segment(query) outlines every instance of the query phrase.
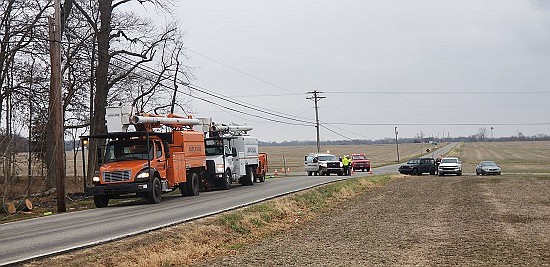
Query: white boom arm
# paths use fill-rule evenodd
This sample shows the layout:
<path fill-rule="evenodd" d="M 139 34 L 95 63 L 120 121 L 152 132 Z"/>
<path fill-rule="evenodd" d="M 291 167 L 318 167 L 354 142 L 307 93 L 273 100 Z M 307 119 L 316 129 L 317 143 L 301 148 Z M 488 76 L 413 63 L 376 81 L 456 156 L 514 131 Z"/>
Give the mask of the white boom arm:
<path fill-rule="evenodd" d="M 148 124 L 146 123 L 152 124 L 159 123 L 167 125 L 172 125 L 176 124 L 181 125 L 199 125 L 200 123 L 199 119 L 178 118 L 156 117 L 134 116 L 132 116 L 131 121 L 134 124 Z"/>
<path fill-rule="evenodd" d="M 214 126 L 213 124 L 212 131 L 215 132 L 222 132 L 226 131 L 237 132 L 245 132 L 249 131 L 253 129 L 251 126 L 229 125 L 223 125 L 215 124 Z"/>

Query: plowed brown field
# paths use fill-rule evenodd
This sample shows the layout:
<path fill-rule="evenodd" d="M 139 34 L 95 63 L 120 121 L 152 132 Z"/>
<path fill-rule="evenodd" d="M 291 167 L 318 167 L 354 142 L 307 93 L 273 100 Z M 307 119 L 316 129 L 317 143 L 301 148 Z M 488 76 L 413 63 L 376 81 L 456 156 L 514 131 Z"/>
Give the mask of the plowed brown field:
<path fill-rule="evenodd" d="M 550 266 L 550 177 L 540 178 L 513 176 L 500 177 L 452 176 L 441 177 L 431 176 L 414 176 L 395 180 L 384 187 L 380 187 L 357 198 L 331 213 L 291 231 L 249 246 L 234 256 L 229 256 L 200 264 L 200 266 L 400 266 Z"/>
<path fill-rule="evenodd" d="M 480 160 L 494 160 L 503 168 L 503 175 L 499 176 L 405 176 L 386 185 L 368 192 L 317 219 L 290 231 L 249 246 L 233 256 L 227 256 L 198 264 L 201 266 L 396 266 L 550 266 L 550 142 L 506 142 L 502 143 L 464 143 L 453 151 L 453 155 L 461 158 L 466 172 L 474 172 L 475 166 Z"/>

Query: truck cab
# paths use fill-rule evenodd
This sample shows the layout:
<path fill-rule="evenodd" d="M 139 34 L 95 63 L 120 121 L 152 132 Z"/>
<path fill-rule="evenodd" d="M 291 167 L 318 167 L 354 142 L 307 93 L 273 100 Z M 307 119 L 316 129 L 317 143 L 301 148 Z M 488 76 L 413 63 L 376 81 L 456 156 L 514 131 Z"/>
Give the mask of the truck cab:
<path fill-rule="evenodd" d="M 248 186 L 253 185 L 256 179 L 256 172 L 259 165 L 258 140 L 254 137 L 247 134 L 253 128 L 249 126 L 229 125 L 212 123 L 211 119 L 203 118 L 200 127 L 206 136 L 205 141 L 207 160 L 207 171 L 205 175 L 207 181 L 215 186 L 218 186 L 225 190 L 230 189 L 232 183 L 238 182 L 243 185 Z"/>
<path fill-rule="evenodd" d="M 205 178 L 208 182 L 225 190 L 230 189 L 230 185 L 234 180 L 233 175 L 233 171 L 235 168 L 233 158 L 238 156 L 237 150 L 229 148 L 229 141 L 230 137 L 225 138 L 221 137 L 216 137 L 214 138 L 205 138 L 205 147 L 207 167 L 207 171 L 205 174 Z"/>
<path fill-rule="evenodd" d="M 115 113 L 126 110 L 123 108 L 114 108 L 107 112 L 108 120 L 108 129 L 118 129 L 109 133 L 86 136 L 81 136 L 83 145 L 89 139 L 97 139 L 104 143 L 97 146 L 97 162 L 90 164 L 97 164 L 92 179 L 92 185 L 85 188 L 86 195 L 93 196 L 95 205 L 99 208 L 108 206 L 109 199 L 133 197 L 144 197 L 151 203 L 160 203 L 162 194 L 179 189 L 183 196 L 198 195 L 200 186 L 206 166 L 203 134 L 189 129 L 188 125 L 198 124 L 197 120 L 182 118 L 154 116 L 146 116 Z M 159 132 L 151 131 L 153 127 L 158 127 L 163 124 L 171 126 L 171 131 Z M 137 131 L 127 131 L 127 125 L 132 123 L 131 117 L 136 125 Z M 118 124 L 115 127 L 109 123 Z"/>

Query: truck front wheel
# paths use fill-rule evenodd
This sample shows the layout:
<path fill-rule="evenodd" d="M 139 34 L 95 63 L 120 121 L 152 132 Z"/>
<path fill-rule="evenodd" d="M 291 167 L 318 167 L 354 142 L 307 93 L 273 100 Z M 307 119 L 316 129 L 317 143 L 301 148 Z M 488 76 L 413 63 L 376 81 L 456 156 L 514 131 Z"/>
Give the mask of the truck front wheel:
<path fill-rule="evenodd" d="M 153 179 L 152 186 L 151 190 L 148 195 L 148 202 L 151 204 L 156 204 L 160 203 L 161 199 L 162 192 L 161 183 L 158 177 L 156 175 Z"/>
<path fill-rule="evenodd" d="M 227 190 L 231 189 L 230 188 L 231 180 L 231 174 L 232 176 L 230 169 L 227 169 L 224 174 L 224 177 L 222 177 L 221 185 L 222 189 Z"/>
<path fill-rule="evenodd" d="M 109 202 L 109 197 L 104 195 L 98 195 L 94 196 L 94 203 L 96 207 L 96 208 L 100 208 L 107 207 Z"/>

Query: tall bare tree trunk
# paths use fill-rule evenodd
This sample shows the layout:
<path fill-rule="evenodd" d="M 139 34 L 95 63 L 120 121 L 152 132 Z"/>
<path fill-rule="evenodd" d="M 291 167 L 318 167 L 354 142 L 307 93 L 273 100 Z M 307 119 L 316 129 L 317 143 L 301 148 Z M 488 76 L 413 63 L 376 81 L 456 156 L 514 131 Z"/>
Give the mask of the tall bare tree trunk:
<path fill-rule="evenodd" d="M 97 39 L 98 47 L 98 60 L 96 72 L 96 90 L 93 105 L 94 111 L 91 119 L 90 132 L 92 135 L 106 133 L 105 116 L 105 109 L 107 105 L 107 98 L 109 90 L 108 71 L 111 57 L 109 53 L 110 43 L 111 22 L 112 10 L 112 0 L 99 0 L 100 23 L 100 27 Z M 96 139 L 91 139 L 89 144 L 88 165 L 88 173 L 87 177 L 91 177 L 97 166 L 97 145 L 104 141 Z"/>

